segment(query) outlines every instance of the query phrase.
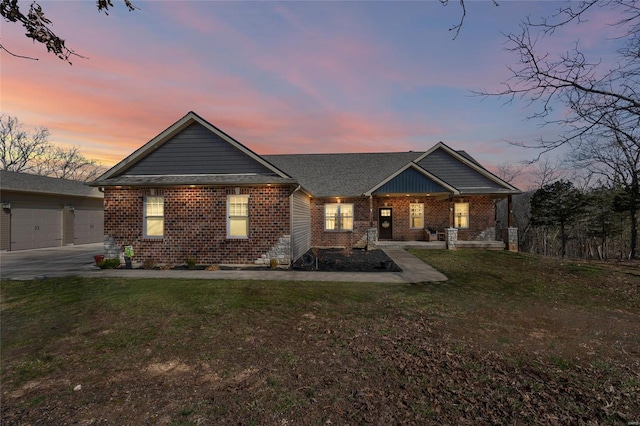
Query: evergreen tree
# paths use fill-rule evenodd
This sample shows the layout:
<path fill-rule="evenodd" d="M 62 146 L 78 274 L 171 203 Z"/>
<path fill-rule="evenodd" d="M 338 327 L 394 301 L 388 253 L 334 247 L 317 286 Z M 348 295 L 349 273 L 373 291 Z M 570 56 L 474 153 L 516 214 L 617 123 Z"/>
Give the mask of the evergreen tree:
<path fill-rule="evenodd" d="M 561 250 L 561 256 L 564 257 L 566 252 L 566 243 L 568 239 L 567 227 L 575 219 L 584 213 L 585 207 L 585 201 L 582 194 L 570 181 L 560 180 L 551 184 L 545 185 L 534 193 L 531 199 L 531 222 L 532 226 L 557 226 L 560 228 Z"/>

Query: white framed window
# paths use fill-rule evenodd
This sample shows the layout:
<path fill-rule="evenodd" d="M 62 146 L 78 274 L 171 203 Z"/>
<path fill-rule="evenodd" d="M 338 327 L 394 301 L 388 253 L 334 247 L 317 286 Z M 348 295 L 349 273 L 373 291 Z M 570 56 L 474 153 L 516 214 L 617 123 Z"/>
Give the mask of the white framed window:
<path fill-rule="evenodd" d="M 420 203 L 410 203 L 410 228 L 415 229 L 419 228 L 423 228 L 424 224 L 424 204 Z"/>
<path fill-rule="evenodd" d="M 465 229 L 469 227 L 469 202 L 460 202 L 458 203 L 454 203 L 454 227 L 458 228 Z"/>
<path fill-rule="evenodd" d="M 229 195 L 227 199 L 227 238 L 248 238 L 249 224 L 249 213 L 248 209 L 249 195 Z"/>
<path fill-rule="evenodd" d="M 163 237 L 164 233 L 164 197 L 156 195 L 152 196 L 150 195 L 144 197 L 144 204 L 143 208 L 144 214 L 144 236 L 147 237 L 156 238 Z"/>
<path fill-rule="evenodd" d="M 352 204 L 329 203 L 324 205 L 325 213 L 325 230 L 353 230 L 354 205 Z"/>

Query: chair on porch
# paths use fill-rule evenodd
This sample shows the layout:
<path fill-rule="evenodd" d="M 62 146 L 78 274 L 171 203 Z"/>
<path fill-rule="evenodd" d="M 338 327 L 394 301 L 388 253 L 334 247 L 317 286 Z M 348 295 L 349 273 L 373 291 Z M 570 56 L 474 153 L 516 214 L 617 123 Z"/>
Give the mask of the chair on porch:
<path fill-rule="evenodd" d="M 424 229 L 425 233 L 425 240 L 429 242 L 438 241 L 446 241 L 445 235 L 445 231 L 440 231 L 435 228 L 426 228 Z"/>

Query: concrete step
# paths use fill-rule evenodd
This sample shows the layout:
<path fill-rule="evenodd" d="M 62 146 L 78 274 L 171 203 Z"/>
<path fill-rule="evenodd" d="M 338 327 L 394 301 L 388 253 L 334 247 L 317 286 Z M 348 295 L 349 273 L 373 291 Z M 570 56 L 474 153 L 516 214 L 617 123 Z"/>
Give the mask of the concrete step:
<path fill-rule="evenodd" d="M 504 250 L 505 246 L 504 242 L 498 241 L 456 241 L 456 248 L 471 248 L 475 249 L 496 250 Z"/>

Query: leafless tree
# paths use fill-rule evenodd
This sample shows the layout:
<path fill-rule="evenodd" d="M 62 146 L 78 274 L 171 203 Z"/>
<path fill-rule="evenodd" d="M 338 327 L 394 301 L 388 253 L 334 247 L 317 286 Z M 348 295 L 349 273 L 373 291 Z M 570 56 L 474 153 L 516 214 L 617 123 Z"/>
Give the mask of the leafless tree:
<path fill-rule="evenodd" d="M 510 183 L 516 179 L 516 178 L 522 174 L 524 167 L 523 165 L 515 165 L 512 163 L 507 162 L 503 162 L 497 165 L 497 176 L 504 181 Z"/>
<path fill-rule="evenodd" d="M 571 157 L 577 168 L 585 170 L 607 183 L 610 187 L 622 189 L 624 196 L 625 202 L 620 204 L 629 215 L 631 231 L 630 236 L 630 257 L 635 259 L 638 234 L 637 212 L 640 207 L 640 150 L 638 145 L 639 139 L 635 134 L 638 130 L 634 128 L 624 129 L 622 125 L 618 123 L 605 129 L 588 143 L 583 144 L 580 149 L 574 151 Z"/>
<path fill-rule="evenodd" d="M 66 148 L 52 144 L 49 140 L 49 132 L 46 128 L 40 127 L 30 132 L 26 130 L 20 121 L 15 117 L 5 114 L 0 114 L 0 158 L 2 169 L 15 172 L 29 173 L 61 178 L 86 181 L 94 178 L 100 175 L 105 169 L 95 160 L 86 158 L 77 147 Z"/>
<path fill-rule="evenodd" d="M 640 85 L 640 0 L 587 0 L 578 2 L 568 2 L 554 14 L 538 22 L 527 20 L 522 23 L 520 32 L 507 35 L 508 48 L 517 58 L 516 64 L 510 67 L 511 77 L 505 82 L 502 90 L 495 92 L 479 92 L 484 95 L 494 95 L 505 97 L 509 102 L 517 98 L 526 100 L 533 110 L 530 118 L 540 120 L 543 125 L 556 125 L 562 129 L 557 137 L 548 139 L 540 138 L 533 143 L 520 145 L 538 148 L 544 153 L 567 144 L 574 153 L 581 152 L 583 163 L 588 159 L 594 164 L 605 159 L 596 147 L 602 148 L 602 143 L 607 143 L 621 162 L 615 162 L 616 166 L 634 164 L 640 152 L 640 97 L 638 92 Z M 588 58 L 577 41 L 573 47 L 562 54 L 556 55 L 539 48 L 541 41 L 552 36 L 561 27 L 586 20 L 593 11 L 607 12 L 611 16 L 617 16 L 609 23 L 620 32 L 615 60 L 604 62 L 597 58 Z M 625 182 L 632 194 L 631 200 L 638 200 L 638 170 L 636 161 L 635 168 L 626 167 L 626 173 L 617 172 L 609 175 Z M 633 225 L 631 255 L 635 258 L 636 225 Z M 562 106 L 562 113 L 556 113 L 554 107 Z M 632 210 L 634 224 L 637 205 Z M 607 167 L 611 168 L 615 164 L 610 162 Z"/>
<path fill-rule="evenodd" d="M 82 154 L 77 146 L 67 148 L 56 146 L 41 157 L 36 169 L 37 174 L 60 178 L 76 180 L 86 181 L 96 178 L 106 170 L 96 160 L 87 158 Z"/>
<path fill-rule="evenodd" d="M 533 183 L 533 187 L 528 189 L 536 190 L 544 186 L 566 177 L 563 169 L 562 162 L 558 159 L 551 161 L 547 155 L 531 165 L 530 168 L 530 174 L 532 175 L 531 182 Z"/>
<path fill-rule="evenodd" d="M 35 172 L 35 160 L 41 157 L 50 149 L 51 145 L 48 140 L 49 134 L 48 130 L 42 127 L 30 132 L 25 130 L 17 118 L 4 114 L 0 114 L 0 160 L 2 164 L 2 169 L 17 172 Z"/>

